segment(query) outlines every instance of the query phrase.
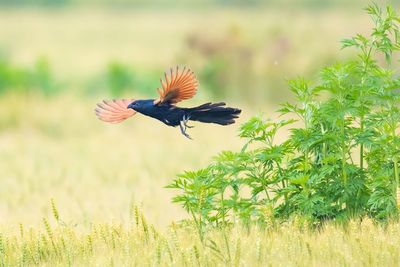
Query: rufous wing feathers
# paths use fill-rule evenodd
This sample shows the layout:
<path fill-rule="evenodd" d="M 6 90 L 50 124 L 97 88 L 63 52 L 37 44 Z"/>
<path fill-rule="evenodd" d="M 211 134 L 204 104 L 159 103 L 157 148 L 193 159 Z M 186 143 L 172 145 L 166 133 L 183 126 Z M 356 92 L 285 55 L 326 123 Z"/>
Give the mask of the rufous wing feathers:
<path fill-rule="evenodd" d="M 183 100 L 189 99 L 193 97 L 197 92 L 197 88 L 199 84 L 193 71 L 184 67 L 183 70 L 179 70 L 177 66 L 175 72 L 171 67 L 169 75 L 166 73 L 164 73 L 164 80 L 160 78 L 162 89 L 158 89 L 159 94 L 160 98 L 154 101 L 155 104 L 164 103 L 169 103 L 174 104 Z"/>

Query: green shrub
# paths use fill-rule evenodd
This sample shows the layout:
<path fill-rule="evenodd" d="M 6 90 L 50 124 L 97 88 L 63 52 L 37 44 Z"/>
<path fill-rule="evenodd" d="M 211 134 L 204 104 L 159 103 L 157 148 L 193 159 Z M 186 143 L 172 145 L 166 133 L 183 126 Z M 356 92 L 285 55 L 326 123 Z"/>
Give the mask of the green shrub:
<path fill-rule="evenodd" d="M 58 92 L 62 88 L 55 80 L 49 64 L 47 60 L 43 58 L 39 58 L 33 67 L 34 68 L 25 68 L 18 66 L 14 65 L 5 59 L 0 58 L 0 93 L 11 92 L 9 91 L 24 93 L 34 92 L 38 92 L 46 95 L 50 95 Z"/>
<path fill-rule="evenodd" d="M 108 65 L 107 74 L 107 83 L 110 91 L 112 95 L 120 95 L 126 90 L 133 86 L 134 82 L 134 78 L 132 74 L 134 74 L 127 67 L 119 63 L 114 62 Z"/>
<path fill-rule="evenodd" d="M 119 97 L 127 95 L 131 95 L 134 91 L 137 95 L 154 96 L 154 92 L 155 88 L 159 87 L 159 73 L 156 71 L 143 71 L 143 69 L 135 68 L 114 60 L 108 64 L 105 70 L 87 83 L 86 88 L 86 93 L 96 95 L 100 91 L 104 94 L 108 94 L 111 96 Z"/>
<path fill-rule="evenodd" d="M 398 216 L 396 196 L 399 185 L 400 138 L 398 134 L 400 121 L 399 92 L 400 80 L 389 66 L 394 52 L 400 49 L 399 25 L 400 18 L 390 6 L 383 12 L 375 3 L 366 9 L 375 25 L 370 36 L 359 35 L 342 41 L 343 48 L 350 47 L 357 49 L 358 57 L 354 60 L 324 68 L 320 73 L 320 81 L 314 85 L 300 78 L 288 83 L 297 100 L 295 104 L 285 103 L 279 111 L 280 115 L 289 118 L 276 122 L 258 117 L 252 118 L 240 127 L 240 137 L 246 141 L 241 152 L 226 151 L 215 157 L 212 164 L 203 170 L 183 173 L 176 178 L 168 187 L 180 190 L 180 194 L 172 200 L 182 205 L 192 216 L 200 231 L 207 225 L 223 225 L 237 221 L 247 224 L 254 222 L 266 222 L 272 218 L 285 219 L 298 215 L 317 223 L 326 220 L 346 221 L 354 217 L 370 216 L 378 220 L 385 220 Z M 284 142 L 276 142 L 276 136 L 289 128 L 290 135 Z"/>

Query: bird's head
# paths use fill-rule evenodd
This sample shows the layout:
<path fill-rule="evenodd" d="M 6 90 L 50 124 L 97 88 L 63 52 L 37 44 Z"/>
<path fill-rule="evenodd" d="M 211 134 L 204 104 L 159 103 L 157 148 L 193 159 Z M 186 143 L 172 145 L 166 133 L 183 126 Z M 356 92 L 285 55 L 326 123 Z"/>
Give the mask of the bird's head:
<path fill-rule="evenodd" d="M 129 104 L 127 108 L 128 108 L 132 109 L 136 111 L 140 111 L 144 109 L 148 108 L 148 107 L 153 105 L 154 100 L 136 100 Z"/>

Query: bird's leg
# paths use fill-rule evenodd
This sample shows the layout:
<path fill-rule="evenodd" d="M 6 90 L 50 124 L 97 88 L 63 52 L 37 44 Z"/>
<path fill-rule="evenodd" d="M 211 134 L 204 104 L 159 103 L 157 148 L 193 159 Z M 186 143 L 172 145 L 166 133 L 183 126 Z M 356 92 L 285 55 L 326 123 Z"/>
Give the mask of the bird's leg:
<path fill-rule="evenodd" d="M 188 129 L 193 128 L 195 127 L 193 126 L 187 125 L 187 121 L 185 121 L 185 127 L 190 128 Z"/>
<path fill-rule="evenodd" d="M 186 115 L 184 115 L 183 118 L 183 120 L 185 128 L 190 128 L 188 129 L 193 128 L 195 127 L 193 126 L 187 125 L 188 120 L 189 122 L 190 117 L 186 117 Z"/>
<path fill-rule="evenodd" d="M 181 132 L 186 138 L 187 136 L 187 138 L 192 140 L 192 139 L 186 132 L 186 126 L 184 121 L 180 121 L 180 124 L 179 124 Z"/>

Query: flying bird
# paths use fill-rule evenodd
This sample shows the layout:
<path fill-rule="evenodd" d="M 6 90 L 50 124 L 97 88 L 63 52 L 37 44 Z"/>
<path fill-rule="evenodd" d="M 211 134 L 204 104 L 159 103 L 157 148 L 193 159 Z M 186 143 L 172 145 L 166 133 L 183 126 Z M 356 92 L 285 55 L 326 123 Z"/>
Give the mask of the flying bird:
<path fill-rule="evenodd" d="M 178 102 L 192 98 L 196 94 L 199 83 L 193 71 L 185 67 L 181 70 L 177 66 L 175 70 L 171 68 L 168 74 L 164 72 L 164 79 L 160 79 L 162 89 L 158 88 L 159 98 L 157 99 L 138 100 L 132 99 L 123 99 L 107 101 L 105 99 L 102 103 L 98 103 L 95 112 L 98 118 L 103 121 L 111 123 L 119 123 L 138 113 L 157 119 L 169 126 L 179 126 L 182 134 L 187 138 L 191 139 L 187 132 L 187 128 L 194 127 L 187 125 L 188 121 L 196 121 L 206 123 L 213 123 L 221 125 L 228 125 L 235 122 L 242 110 L 236 108 L 226 107 L 224 102 L 214 103 L 208 103 L 192 108 L 186 108 L 175 106 Z"/>

